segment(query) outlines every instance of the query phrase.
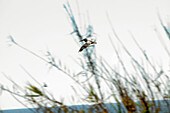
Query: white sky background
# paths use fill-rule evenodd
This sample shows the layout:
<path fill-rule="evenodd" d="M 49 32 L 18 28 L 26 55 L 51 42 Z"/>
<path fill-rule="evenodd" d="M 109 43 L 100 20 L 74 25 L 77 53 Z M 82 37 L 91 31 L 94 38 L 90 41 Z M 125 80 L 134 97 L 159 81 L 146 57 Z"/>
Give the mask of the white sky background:
<path fill-rule="evenodd" d="M 75 59 L 79 58 L 82 54 L 78 52 L 80 46 L 76 44 L 73 38 L 70 34 L 73 30 L 66 12 L 63 6 L 62 0 L 0 0 L 0 71 L 5 73 L 16 82 L 25 86 L 27 81 L 32 81 L 28 75 L 21 69 L 20 65 L 24 66 L 32 75 L 42 83 L 45 82 L 49 85 L 48 89 L 57 97 L 68 97 L 72 95 L 72 92 L 70 86 L 73 82 L 66 76 L 56 70 L 57 69 L 48 70 L 48 66 L 42 61 L 29 53 L 13 45 L 9 47 L 8 36 L 12 35 L 18 43 L 40 55 L 43 56 L 48 49 L 50 50 L 57 60 L 59 59 L 75 72 L 79 72 L 79 69 L 71 57 Z M 170 61 L 153 30 L 156 26 L 162 32 L 161 36 L 167 37 L 160 26 L 157 16 L 157 10 L 158 8 L 162 18 L 165 20 L 170 13 L 170 0 L 78 0 L 81 18 L 82 18 L 81 22 L 79 21 L 76 0 L 70 0 L 70 4 L 72 8 L 78 24 L 80 23 L 82 28 L 84 27 L 83 21 L 86 25 L 87 23 L 87 13 L 88 11 L 90 23 L 93 27 L 96 34 L 97 40 L 96 50 L 97 54 L 101 55 L 114 65 L 114 60 L 111 56 L 114 54 L 109 41 L 108 34 L 112 32 L 106 16 L 106 10 L 110 16 L 114 26 L 121 39 L 133 53 L 136 57 L 140 55 L 133 47 L 128 30 L 129 30 L 135 35 L 136 39 L 155 61 L 166 67 Z M 22 108 L 23 106 L 19 104 L 7 93 L 3 92 L 0 96 L 0 109 Z M 6 87 L 11 87 L 11 83 L 0 73 L 0 84 L 2 84 Z M 168 44 L 168 38 L 164 40 L 168 48 L 170 47 Z M 86 20 L 83 20 L 84 16 Z"/>

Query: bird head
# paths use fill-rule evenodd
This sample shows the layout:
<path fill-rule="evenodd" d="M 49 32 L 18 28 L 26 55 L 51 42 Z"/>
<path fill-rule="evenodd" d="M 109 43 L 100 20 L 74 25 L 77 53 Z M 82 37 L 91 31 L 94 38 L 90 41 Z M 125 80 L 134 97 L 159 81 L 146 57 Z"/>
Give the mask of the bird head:
<path fill-rule="evenodd" d="M 94 41 L 93 43 L 92 41 L 92 44 L 96 44 L 98 43 Z"/>
<path fill-rule="evenodd" d="M 91 43 L 93 44 L 97 44 L 97 42 L 95 40 L 91 39 Z"/>

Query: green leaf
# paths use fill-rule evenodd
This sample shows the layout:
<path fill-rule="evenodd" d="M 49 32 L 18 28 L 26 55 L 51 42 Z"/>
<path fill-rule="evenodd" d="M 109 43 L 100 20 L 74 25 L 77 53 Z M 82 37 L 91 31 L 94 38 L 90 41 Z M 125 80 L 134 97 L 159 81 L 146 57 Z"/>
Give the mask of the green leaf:
<path fill-rule="evenodd" d="M 39 97 L 41 95 L 25 95 L 28 97 Z"/>

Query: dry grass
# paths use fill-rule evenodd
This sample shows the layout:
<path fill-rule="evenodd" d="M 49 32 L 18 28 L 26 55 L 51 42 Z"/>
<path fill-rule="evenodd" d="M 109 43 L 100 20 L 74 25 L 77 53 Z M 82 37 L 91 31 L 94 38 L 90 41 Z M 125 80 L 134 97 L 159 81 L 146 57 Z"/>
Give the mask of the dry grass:
<path fill-rule="evenodd" d="M 166 72 L 161 68 L 158 69 L 138 43 L 132 33 L 131 34 L 132 38 L 143 56 L 143 60 L 148 66 L 147 68 L 129 52 L 116 33 L 113 27 L 108 15 L 107 16 L 112 29 L 114 36 L 109 36 L 113 49 L 116 54 L 118 60 L 118 64 L 120 65 L 122 72 L 117 71 L 117 68 L 113 67 L 106 61 L 100 56 L 96 55 L 94 47 L 86 49 L 83 53 L 82 57 L 78 63 L 82 69 L 78 75 L 71 73 L 68 68 L 64 67 L 59 63 L 57 64 L 55 59 L 52 54 L 48 50 L 48 57 L 49 58 L 45 59 L 14 41 L 14 37 L 10 36 L 11 41 L 17 46 L 32 54 L 37 57 L 41 59 L 66 75 L 76 82 L 79 87 L 86 93 L 84 98 L 82 97 L 83 101 L 87 102 L 92 105 L 87 109 L 78 109 L 65 105 L 63 102 L 55 100 L 55 98 L 36 80 L 32 77 L 30 73 L 23 69 L 30 77 L 36 81 L 39 86 L 35 86 L 30 83 L 27 85 L 26 89 L 24 89 L 16 83 L 10 79 L 3 73 L 18 89 L 20 92 L 19 94 L 9 89 L 5 88 L 1 85 L 1 90 L 9 92 L 12 96 L 26 107 L 28 107 L 26 104 L 18 99 L 18 97 L 23 98 L 32 106 L 38 108 L 37 111 L 38 112 L 43 109 L 44 113 L 62 112 L 69 113 L 85 113 L 85 111 L 89 113 L 95 112 L 100 113 L 110 113 L 104 103 L 117 101 L 117 105 L 110 103 L 115 111 L 119 113 L 127 112 L 130 113 L 158 113 L 162 107 L 161 104 L 162 104 L 159 100 L 163 100 L 168 109 L 169 103 L 170 94 L 169 83 L 170 79 Z M 64 7 L 71 21 L 73 29 L 72 35 L 76 36 L 78 41 L 81 40 L 84 35 L 81 34 L 78 26 L 76 22 L 69 3 L 66 3 Z M 123 61 L 119 52 L 113 42 L 114 37 L 119 43 L 127 55 L 131 62 L 130 63 L 133 68 L 133 71 L 129 70 L 125 63 Z M 87 77 L 86 81 L 82 82 L 78 82 L 78 76 L 82 75 Z M 86 34 L 88 34 L 87 37 L 93 36 L 93 32 L 89 29 Z M 161 23 L 164 28 L 167 35 L 169 35 L 165 26 Z M 152 70 L 152 72 L 148 71 L 148 68 Z M 152 78 L 153 75 L 156 78 Z M 80 92 L 78 89 L 76 92 Z M 158 100 L 157 103 L 154 101 Z"/>

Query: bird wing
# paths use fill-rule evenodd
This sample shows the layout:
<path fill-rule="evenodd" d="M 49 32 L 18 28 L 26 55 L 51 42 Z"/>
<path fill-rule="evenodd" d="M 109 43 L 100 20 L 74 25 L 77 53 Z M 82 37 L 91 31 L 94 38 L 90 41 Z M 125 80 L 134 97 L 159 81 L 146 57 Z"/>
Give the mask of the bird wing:
<path fill-rule="evenodd" d="M 90 44 L 89 43 L 85 43 L 80 49 L 79 52 L 80 52 L 84 49 L 88 47 Z"/>
<path fill-rule="evenodd" d="M 86 37 L 85 39 L 80 40 L 80 42 L 84 41 L 87 42 L 87 41 Z"/>

